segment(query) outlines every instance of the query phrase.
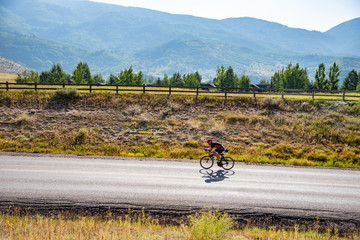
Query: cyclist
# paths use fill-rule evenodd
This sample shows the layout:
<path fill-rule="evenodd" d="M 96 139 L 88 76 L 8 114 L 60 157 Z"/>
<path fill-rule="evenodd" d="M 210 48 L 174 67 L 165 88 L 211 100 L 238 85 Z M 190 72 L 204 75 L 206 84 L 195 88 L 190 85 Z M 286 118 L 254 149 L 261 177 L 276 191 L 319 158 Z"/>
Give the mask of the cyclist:
<path fill-rule="evenodd" d="M 225 150 L 225 148 L 221 143 L 215 142 L 211 139 L 207 140 L 208 145 L 209 143 L 210 148 L 206 148 L 204 149 L 214 154 L 217 159 L 217 161 L 220 159 L 221 155 Z"/>

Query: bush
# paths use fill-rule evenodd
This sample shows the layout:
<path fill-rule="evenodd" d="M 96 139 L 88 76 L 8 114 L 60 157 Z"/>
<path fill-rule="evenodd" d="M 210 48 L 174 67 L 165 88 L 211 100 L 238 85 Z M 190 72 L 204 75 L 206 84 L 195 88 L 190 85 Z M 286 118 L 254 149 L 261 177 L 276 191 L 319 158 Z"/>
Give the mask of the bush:
<path fill-rule="evenodd" d="M 189 140 L 189 141 L 185 143 L 185 146 L 193 148 L 195 148 L 199 147 L 199 144 L 197 140 Z"/>
<path fill-rule="evenodd" d="M 78 132 L 76 137 L 75 138 L 74 145 L 81 145 L 85 143 L 88 137 L 88 130 L 85 128 L 81 128 Z"/>
<path fill-rule="evenodd" d="M 64 88 L 62 89 L 57 89 L 55 92 L 55 97 L 59 98 L 68 99 L 74 99 L 80 97 L 80 94 L 77 89 L 68 88 Z"/>
<path fill-rule="evenodd" d="M 227 232 L 233 228 L 234 222 L 232 218 L 226 213 L 222 214 L 218 211 L 213 211 L 205 210 L 201 212 L 189 217 L 190 221 L 190 229 L 191 239 L 197 240 L 220 239 L 224 239 Z"/>

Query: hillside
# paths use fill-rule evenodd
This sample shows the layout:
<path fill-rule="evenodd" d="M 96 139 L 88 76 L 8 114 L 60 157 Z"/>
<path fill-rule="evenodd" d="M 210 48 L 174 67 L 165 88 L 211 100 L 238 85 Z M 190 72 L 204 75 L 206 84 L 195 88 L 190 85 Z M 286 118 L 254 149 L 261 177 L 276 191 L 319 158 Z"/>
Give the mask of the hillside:
<path fill-rule="evenodd" d="M 16 74 L 20 74 L 27 70 L 28 69 L 19 64 L 13 62 L 2 57 L 0 57 L 0 73 Z"/>
<path fill-rule="evenodd" d="M 232 66 L 237 73 L 243 72 L 251 77 L 254 83 L 261 78 L 269 78 L 273 73 L 291 62 L 308 68 L 311 80 L 318 65 L 323 62 L 327 65 L 339 60 L 343 79 L 350 70 L 357 69 L 360 58 L 360 48 L 357 40 L 360 30 L 359 19 L 355 19 L 337 26 L 325 33 L 291 28 L 277 23 L 251 18 L 237 18 L 218 20 L 182 15 L 171 14 L 145 9 L 99 3 L 82 0 L 71 1 L 67 0 L 52 1 L 48 0 L 14 0 L 12 1 L 0 1 L 0 56 L 4 57 L 38 71 L 48 70 L 53 63 L 61 63 L 66 72 L 72 72 L 79 61 L 87 61 L 93 72 L 100 72 L 106 75 L 119 72 L 124 68 L 131 66 L 136 70 L 142 70 L 146 75 L 161 76 L 165 74 L 171 75 L 175 72 L 187 73 L 198 70 L 207 79 L 213 79 L 217 66 Z"/>
<path fill-rule="evenodd" d="M 328 103 L 269 99 L 257 100 L 245 98 L 229 99 L 225 105 L 222 99 L 203 97 L 196 99 L 195 97 L 135 95 L 89 94 L 77 96 L 61 92 L 54 93 L 38 92 L 13 92 L 0 93 L 0 151 L 14 151 L 60 153 L 88 154 L 122 156 L 199 159 L 205 153 L 203 149 L 207 139 L 212 138 L 221 142 L 230 150 L 229 154 L 237 160 L 246 162 L 290 164 L 299 165 L 339 167 L 360 167 L 360 118 L 360 104 L 338 102 Z"/>

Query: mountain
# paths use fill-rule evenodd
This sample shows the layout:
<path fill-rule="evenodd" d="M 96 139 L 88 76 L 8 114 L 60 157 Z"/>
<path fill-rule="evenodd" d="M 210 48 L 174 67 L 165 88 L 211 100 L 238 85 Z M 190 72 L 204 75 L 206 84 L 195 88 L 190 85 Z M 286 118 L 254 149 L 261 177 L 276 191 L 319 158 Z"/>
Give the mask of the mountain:
<path fill-rule="evenodd" d="M 67 72 L 72 72 L 79 61 L 87 61 L 92 72 L 100 72 L 106 75 L 119 72 L 131 66 L 136 70 L 155 77 L 176 72 L 185 73 L 199 71 L 205 79 L 213 79 L 217 66 L 232 66 L 237 73 L 246 73 L 254 83 L 262 78 L 269 79 L 272 74 L 290 63 L 299 63 L 301 67 L 306 67 L 312 79 L 318 65 L 323 61 L 327 66 L 335 61 L 339 62 L 343 77 L 351 69 L 359 69 L 360 55 L 359 39 L 360 29 L 359 18 L 341 24 L 324 33 L 291 28 L 277 23 L 251 18 L 233 18 L 222 20 L 217 20 L 184 15 L 171 14 L 142 8 L 127 7 L 80 0 L 0 0 L 0 55 L 34 70 L 41 71 L 49 70 L 53 63 L 60 63 Z"/>
<path fill-rule="evenodd" d="M 28 70 L 28 69 L 19 64 L 13 62 L 7 59 L 0 57 L 0 73 L 16 74 L 20 74 Z"/>
<path fill-rule="evenodd" d="M 338 54 L 342 54 L 355 55 L 359 56 L 360 50 L 360 18 L 355 18 L 355 19 L 345 22 L 327 31 L 326 33 L 334 39 L 336 40 L 336 46 L 337 46 L 336 50 Z"/>

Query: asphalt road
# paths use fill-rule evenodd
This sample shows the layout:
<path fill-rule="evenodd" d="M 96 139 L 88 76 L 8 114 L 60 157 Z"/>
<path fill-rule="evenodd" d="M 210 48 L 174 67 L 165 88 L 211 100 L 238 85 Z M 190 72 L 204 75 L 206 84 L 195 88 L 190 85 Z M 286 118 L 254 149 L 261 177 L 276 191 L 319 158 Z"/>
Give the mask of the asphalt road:
<path fill-rule="evenodd" d="M 87 206 L 91 207 L 104 206 L 114 208 L 137 208 L 142 207 L 158 209 L 186 210 L 207 207 L 216 207 L 234 213 L 242 215 L 268 215 L 300 218 L 315 217 L 360 222 L 360 171 L 318 168 L 249 165 L 237 163 L 233 169 L 229 171 L 222 170 L 217 166 L 209 170 L 202 170 L 197 160 L 169 161 L 157 160 L 121 158 L 99 158 L 66 156 L 58 157 L 51 157 L 47 155 L 23 155 L 0 153 L 0 206 L 4 207 L 13 204 L 19 204 L 33 206 L 45 205 L 50 206 Z"/>

